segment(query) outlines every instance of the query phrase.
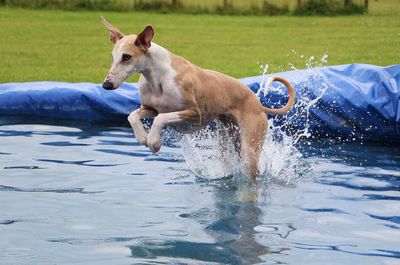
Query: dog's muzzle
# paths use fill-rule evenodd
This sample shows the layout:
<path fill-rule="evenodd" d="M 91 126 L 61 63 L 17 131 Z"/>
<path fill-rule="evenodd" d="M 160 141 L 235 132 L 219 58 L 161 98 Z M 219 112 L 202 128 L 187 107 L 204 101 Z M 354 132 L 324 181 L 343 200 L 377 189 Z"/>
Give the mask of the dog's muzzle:
<path fill-rule="evenodd" d="M 113 85 L 114 84 L 109 81 L 105 81 L 102 86 L 103 88 L 107 90 L 111 90 L 115 89 Z"/>

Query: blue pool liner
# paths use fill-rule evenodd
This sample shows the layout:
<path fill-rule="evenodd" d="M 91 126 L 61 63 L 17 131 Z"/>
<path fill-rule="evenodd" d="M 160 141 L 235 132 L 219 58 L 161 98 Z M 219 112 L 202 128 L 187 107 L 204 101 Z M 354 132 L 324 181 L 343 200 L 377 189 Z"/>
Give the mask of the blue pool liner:
<path fill-rule="evenodd" d="M 298 101 L 295 108 L 286 115 L 274 120 L 278 123 L 284 123 L 288 131 L 308 128 L 310 133 L 324 137 L 343 137 L 355 140 L 385 143 L 400 143 L 400 65 L 384 67 L 362 64 L 343 65 L 292 71 L 267 75 L 263 78 L 271 76 L 282 76 L 288 79 L 294 84 Z M 29 82 L 25 83 L 10 83 L 0 84 L 0 119 L 24 117 L 20 122 L 26 122 L 30 119 L 83 121 L 116 124 L 125 123 L 128 114 L 140 106 L 140 102 L 137 83 L 124 83 L 118 90 L 107 91 L 102 88 L 101 84 L 83 83 L 49 82 Z M 277 108 L 285 104 L 287 97 L 285 90 L 280 88 L 279 83 L 273 83 L 273 87 L 265 97 L 262 92 L 260 98 L 264 105 Z M 256 93 L 259 89 L 263 76 L 256 76 L 240 80 Z M 320 98 L 308 111 L 301 112 L 301 108 L 308 106 L 304 102 L 309 101 Z"/>

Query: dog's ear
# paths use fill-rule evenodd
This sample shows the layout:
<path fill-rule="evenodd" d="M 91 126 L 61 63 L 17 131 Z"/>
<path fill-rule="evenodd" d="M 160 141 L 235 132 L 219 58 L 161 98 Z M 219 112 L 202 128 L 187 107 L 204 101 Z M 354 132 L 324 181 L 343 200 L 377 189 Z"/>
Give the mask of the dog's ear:
<path fill-rule="evenodd" d="M 145 50 L 146 50 L 151 47 L 151 42 L 154 36 L 154 30 L 152 26 L 150 25 L 148 25 L 137 37 L 137 38 L 135 41 L 135 45 L 141 47 Z"/>
<path fill-rule="evenodd" d="M 102 21 L 104 25 L 108 30 L 110 33 L 110 39 L 113 44 L 114 44 L 120 39 L 124 37 L 124 34 L 120 32 L 117 28 L 112 25 L 102 16 L 101 17 Z"/>

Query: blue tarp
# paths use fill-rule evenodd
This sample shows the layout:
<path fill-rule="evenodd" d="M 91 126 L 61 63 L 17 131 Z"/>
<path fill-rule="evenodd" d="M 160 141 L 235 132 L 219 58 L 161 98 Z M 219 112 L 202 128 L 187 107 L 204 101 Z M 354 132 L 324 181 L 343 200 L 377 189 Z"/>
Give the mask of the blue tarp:
<path fill-rule="evenodd" d="M 291 81 L 295 86 L 297 98 L 296 108 L 283 117 L 276 118 L 275 122 L 285 122 L 286 128 L 295 130 L 307 126 L 310 132 L 325 137 L 345 137 L 359 140 L 386 143 L 400 143 L 400 65 L 396 65 L 385 67 L 361 64 L 350 64 L 337 66 L 292 71 L 272 74 L 285 77 Z M 27 83 L 12 83 L 0 84 L 0 121 L 14 117 L 29 117 L 33 119 L 46 119 L 118 123 L 126 122 L 127 115 L 139 106 L 140 102 L 136 83 L 124 84 L 117 90 L 107 91 L 102 88 L 100 84 L 82 83 L 46 82 L 31 82 Z M 261 100 L 263 104 L 277 108 L 285 104 L 286 99 L 285 91 L 274 83 L 272 88 L 265 98 L 261 92 Z M 255 92 L 259 89 L 262 76 L 240 79 Z"/>

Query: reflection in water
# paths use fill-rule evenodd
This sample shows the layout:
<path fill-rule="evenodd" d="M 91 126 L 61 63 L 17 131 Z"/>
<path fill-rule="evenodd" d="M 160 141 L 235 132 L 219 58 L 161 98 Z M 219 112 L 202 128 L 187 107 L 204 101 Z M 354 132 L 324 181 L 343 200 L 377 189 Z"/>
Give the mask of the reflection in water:
<path fill-rule="evenodd" d="M 213 238 L 215 243 L 190 242 L 181 240 L 169 240 L 165 241 L 155 240 L 142 240 L 138 245 L 130 246 L 132 257 L 145 259 L 160 258 L 188 259 L 205 262 L 214 262 L 228 264 L 252 264 L 261 262 L 260 256 L 267 254 L 271 252 L 269 248 L 260 244 L 256 240 L 256 233 L 255 228 L 261 225 L 260 219 L 262 214 L 261 210 L 257 205 L 257 186 L 235 181 L 227 182 L 213 182 L 214 188 L 213 194 L 214 202 L 214 209 L 203 208 L 194 212 L 180 214 L 180 218 L 189 218 L 203 225 L 205 232 Z M 286 237 L 291 231 L 282 236 Z M 284 249 L 274 252 L 278 253 Z M 275 227 L 271 223 L 270 227 Z"/>
<path fill-rule="evenodd" d="M 217 242 L 225 242 L 225 246 L 233 256 L 239 261 L 235 264 L 253 264 L 261 261 L 259 257 L 269 252 L 268 248 L 259 244 L 255 239 L 255 233 L 254 228 L 260 224 L 261 210 L 257 206 L 257 190 L 256 186 L 248 185 L 234 181 L 226 185 L 221 184 L 216 186 L 214 195 L 216 214 L 214 222 L 206 227 L 208 233 L 214 237 Z"/>

